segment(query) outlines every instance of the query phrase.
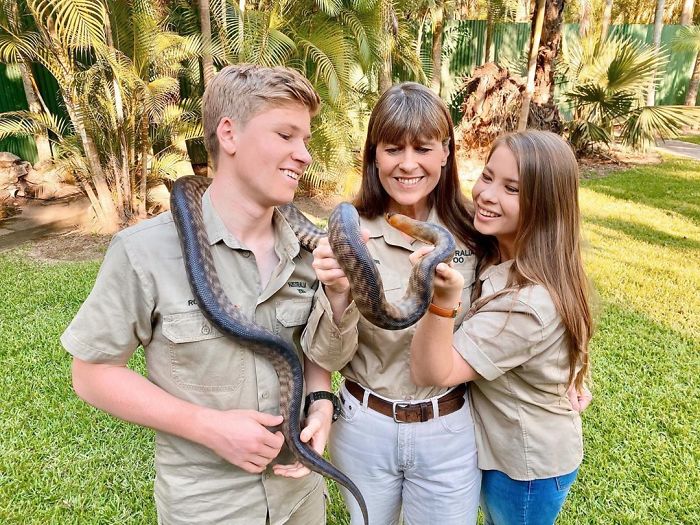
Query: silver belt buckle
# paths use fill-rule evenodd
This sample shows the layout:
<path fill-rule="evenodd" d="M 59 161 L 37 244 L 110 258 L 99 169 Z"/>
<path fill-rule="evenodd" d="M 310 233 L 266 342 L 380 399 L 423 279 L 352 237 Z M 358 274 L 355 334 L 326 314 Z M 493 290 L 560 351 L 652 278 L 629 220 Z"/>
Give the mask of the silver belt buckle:
<path fill-rule="evenodd" d="M 397 408 L 400 408 L 405 409 L 410 407 L 411 405 L 410 403 L 402 402 L 394 402 L 392 405 L 392 410 L 393 420 L 397 423 L 406 423 L 407 421 L 398 420 L 397 417 L 396 412 Z"/>

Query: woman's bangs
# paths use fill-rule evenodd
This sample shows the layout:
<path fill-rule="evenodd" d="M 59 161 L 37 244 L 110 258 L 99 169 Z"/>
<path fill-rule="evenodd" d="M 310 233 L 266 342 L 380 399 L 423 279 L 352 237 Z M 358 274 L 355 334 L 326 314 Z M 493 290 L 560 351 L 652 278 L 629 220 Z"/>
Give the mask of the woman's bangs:
<path fill-rule="evenodd" d="M 387 144 L 403 144 L 407 142 L 411 144 L 418 144 L 426 140 L 444 140 L 450 136 L 448 126 L 438 108 L 426 107 L 423 100 L 412 100 L 407 97 L 391 105 L 384 117 L 376 120 L 377 124 L 374 135 L 375 139 L 375 144 L 381 142 Z"/>

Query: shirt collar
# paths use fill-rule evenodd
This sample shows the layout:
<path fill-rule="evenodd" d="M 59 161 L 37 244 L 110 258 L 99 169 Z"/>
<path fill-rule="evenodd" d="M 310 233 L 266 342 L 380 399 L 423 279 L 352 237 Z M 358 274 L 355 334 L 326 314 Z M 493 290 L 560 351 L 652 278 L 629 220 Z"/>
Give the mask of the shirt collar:
<path fill-rule="evenodd" d="M 248 248 L 237 239 L 226 227 L 223 221 L 213 205 L 210 193 L 211 188 L 209 186 L 202 197 L 202 210 L 205 229 L 210 246 L 222 241 L 231 249 L 248 250 Z M 301 252 L 299 242 L 293 230 L 279 210 L 275 207 L 273 215 L 273 225 L 275 236 L 275 251 L 280 258 L 285 255 L 292 259 Z"/>
<path fill-rule="evenodd" d="M 502 263 L 495 265 L 489 267 L 480 274 L 479 279 L 482 281 L 490 280 L 494 290 L 497 291 L 504 289 L 506 286 L 510 269 L 514 263 L 514 259 L 511 259 Z"/>

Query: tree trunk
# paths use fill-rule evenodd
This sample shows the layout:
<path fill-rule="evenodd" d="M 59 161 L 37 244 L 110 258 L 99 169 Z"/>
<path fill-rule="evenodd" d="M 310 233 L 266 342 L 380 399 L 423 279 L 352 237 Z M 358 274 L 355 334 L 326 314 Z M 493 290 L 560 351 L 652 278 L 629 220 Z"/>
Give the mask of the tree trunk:
<path fill-rule="evenodd" d="M 112 83 L 114 92 L 114 104 L 116 112 L 116 121 L 115 129 L 119 138 L 120 151 L 115 153 L 117 153 L 118 165 L 115 165 L 115 185 L 119 204 L 118 210 L 121 216 L 122 221 L 126 223 L 133 211 L 131 207 L 131 182 L 129 160 L 130 154 L 124 126 L 124 111 L 121 87 L 115 73 L 113 73 Z M 116 61 L 116 53 L 114 45 L 109 14 L 105 13 L 105 33 L 107 46 L 112 59 Z M 111 94 L 108 91 L 108 97 L 111 98 Z"/>
<path fill-rule="evenodd" d="M 32 73 L 30 67 L 23 61 L 18 64 L 21 74 L 22 82 L 29 109 L 32 113 L 42 113 L 42 108 L 32 80 Z M 47 132 L 36 134 L 34 138 L 36 144 L 39 162 L 50 160 L 53 158 Z"/>
<path fill-rule="evenodd" d="M 522 96 L 521 110 L 518 125 L 518 131 L 523 131 L 527 128 L 527 124 L 530 110 L 530 103 L 534 92 L 536 71 L 538 54 L 543 27 L 545 11 L 545 0 L 537 0 L 534 16 L 534 22 L 531 33 L 530 49 L 528 65 L 528 69 L 527 84 Z"/>
<path fill-rule="evenodd" d="M 693 20 L 694 2 L 696 0 L 684 0 L 682 10 L 680 21 L 680 25 L 691 25 Z"/>
<path fill-rule="evenodd" d="M 664 9 L 665 0 L 657 0 L 654 24 L 653 44 L 654 44 L 655 53 L 658 54 L 660 50 L 661 34 L 662 34 Z M 654 73 L 647 94 L 647 106 L 653 106 L 655 103 L 656 82 L 655 81 L 656 73 Z"/>
<path fill-rule="evenodd" d="M 142 119 L 140 132 L 141 136 L 141 167 L 139 193 L 139 202 L 138 213 L 140 218 L 144 219 L 147 215 L 147 181 L 148 169 L 147 165 L 150 148 L 148 143 L 149 125 L 148 115 L 144 115 Z"/>
<path fill-rule="evenodd" d="M 540 104 L 544 104 L 553 100 L 555 87 L 554 78 L 554 63 L 560 49 L 562 34 L 562 18 L 565 0 L 547 0 L 545 4 L 544 19 L 537 60 L 535 83 L 534 101 Z"/>
<path fill-rule="evenodd" d="M 397 37 L 398 29 L 398 21 L 394 12 L 393 6 L 391 2 L 384 2 L 382 8 L 382 13 L 384 17 L 384 25 L 387 37 L 382 39 L 382 48 L 381 46 L 382 60 L 378 81 L 379 93 L 381 94 L 388 90 L 393 84 L 392 47 L 392 40 Z"/>
<path fill-rule="evenodd" d="M 493 10 L 489 4 L 488 8 L 486 30 L 485 40 L 484 57 L 483 63 L 491 62 L 492 59 L 491 54 L 491 50 L 493 37 L 493 33 L 495 28 L 494 9 Z"/>
<path fill-rule="evenodd" d="M 698 52 L 695 62 L 693 71 L 688 87 L 684 104 L 687 106 L 695 106 L 697 101 L 698 92 L 700 84 L 700 52 Z"/>
<path fill-rule="evenodd" d="M 209 0 L 199 0 L 200 21 L 201 27 L 203 46 L 202 59 L 204 84 L 205 88 L 214 75 L 214 71 L 212 55 L 211 25 L 210 14 L 210 7 Z"/>
<path fill-rule="evenodd" d="M 431 88 L 438 96 L 441 92 L 442 52 L 443 26 L 444 22 L 444 11 L 443 0 L 435 1 L 435 9 L 433 15 L 433 29 L 431 54 L 433 67 L 431 81 Z"/>
<path fill-rule="evenodd" d="M 581 17 L 579 23 L 579 37 L 584 38 L 588 35 L 590 31 L 591 21 L 590 19 L 591 15 L 591 0 L 580 0 L 581 8 Z"/>
<path fill-rule="evenodd" d="M 605 41 L 608 35 L 611 19 L 613 0 L 605 0 L 605 4 L 603 12 L 602 20 L 601 35 L 600 40 Z"/>

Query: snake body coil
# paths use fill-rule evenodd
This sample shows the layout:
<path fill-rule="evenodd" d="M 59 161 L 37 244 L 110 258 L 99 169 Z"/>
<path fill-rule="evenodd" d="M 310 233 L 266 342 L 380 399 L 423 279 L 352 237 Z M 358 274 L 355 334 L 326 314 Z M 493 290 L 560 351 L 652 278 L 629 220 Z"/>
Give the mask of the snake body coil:
<path fill-rule="evenodd" d="M 212 180 L 204 177 L 188 176 L 179 178 L 173 186 L 171 194 L 171 209 L 182 247 L 188 279 L 198 305 L 207 319 L 224 334 L 246 345 L 250 350 L 263 356 L 269 360 L 277 373 L 280 385 L 280 412 L 283 417 L 282 430 L 287 446 L 298 461 L 310 469 L 334 480 L 347 488 L 357 501 L 367 525 L 368 517 L 365 501 L 356 485 L 344 474 L 300 440 L 300 414 L 303 392 L 303 372 L 299 358 L 292 345 L 277 335 L 243 317 L 223 291 L 214 263 L 203 222 L 201 198 Z M 330 219 L 329 241 L 336 257 L 349 279 L 353 297 L 361 313 L 371 322 L 385 329 L 399 329 L 412 325 L 425 314 L 432 294 L 432 276 L 438 263 L 451 257 L 455 246 L 454 240 L 446 229 L 397 215 L 387 218 L 395 226 L 425 241 L 435 243 L 437 247 L 420 261 L 414 268 L 406 294 L 399 303 L 392 305 L 384 298 L 381 278 L 361 237 L 357 212 L 350 204 L 341 204 L 333 212 Z M 292 205 L 288 204 L 279 208 L 295 232 L 303 248 L 312 251 L 326 233 L 316 227 Z"/>

